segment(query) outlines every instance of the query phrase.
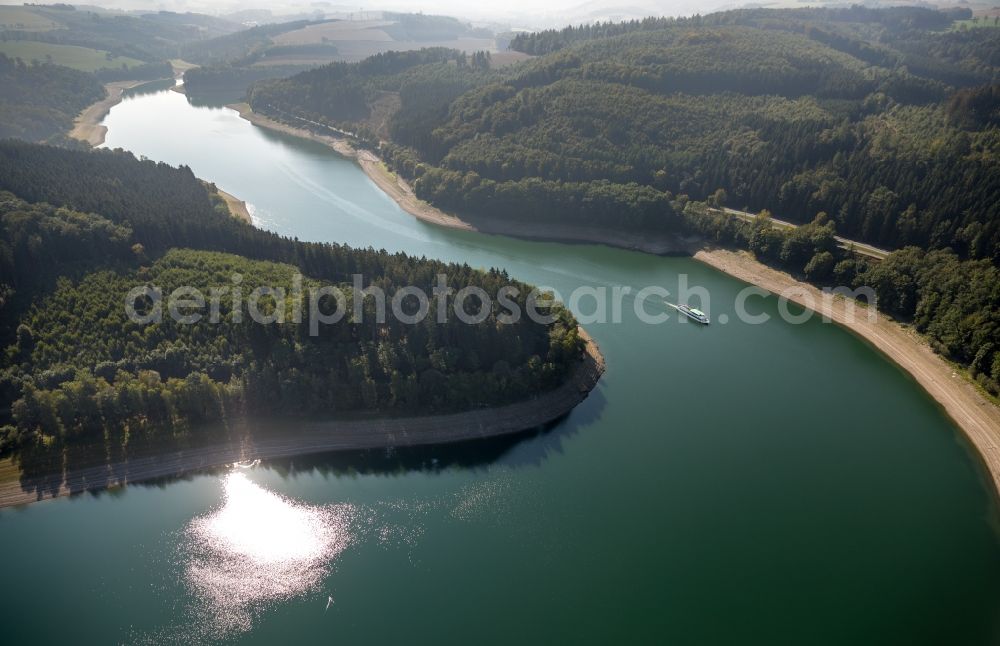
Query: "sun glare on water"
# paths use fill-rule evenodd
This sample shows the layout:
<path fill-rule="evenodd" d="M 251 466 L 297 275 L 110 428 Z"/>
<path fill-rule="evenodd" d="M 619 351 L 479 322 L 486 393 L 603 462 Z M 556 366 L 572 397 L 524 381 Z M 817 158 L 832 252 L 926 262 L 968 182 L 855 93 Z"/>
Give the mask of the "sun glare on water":
<path fill-rule="evenodd" d="M 256 485 L 240 472 L 228 476 L 225 483 L 226 502 L 220 510 L 202 522 L 202 536 L 231 555 L 242 557 L 259 565 L 272 566 L 276 564 L 308 562 L 325 555 L 329 546 L 335 539 L 335 528 L 330 527 L 320 511 L 292 504 L 279 496 Z"/>
<path fill-rule="evenodd" d="M 297 503 L 252 482 L 245 473 L 234 471 L 224 478 L 224 500 L 220 507 L 207 515 L 194 519 L 187 528 L 188 558 L 185 568 L 185 580 L 201 600 L 212 632 L 241 631 L 249 629 L 255 615 L 271 603 L 295 597 L 317 589 L 327 575 L 334 559 L 350 542 L 351 507 L 347 505 L 316 507 Z"/>

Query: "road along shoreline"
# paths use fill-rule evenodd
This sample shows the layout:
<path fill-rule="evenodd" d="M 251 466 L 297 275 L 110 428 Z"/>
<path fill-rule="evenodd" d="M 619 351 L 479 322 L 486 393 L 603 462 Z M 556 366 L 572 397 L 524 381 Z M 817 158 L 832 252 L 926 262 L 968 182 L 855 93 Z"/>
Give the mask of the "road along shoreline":
<path fill-rule="evenodd" d="M 600 244 L 660 255 L 685 254 L 724 273 L 777 294 L 787 294 L 789 299 L 805 307 L 826 302 L 817 288 L 757 261 L 748 253 L 706 247 L 704 242 L 667 236 L 637 235 L 594 228 L 574 228 L 558 225 L 511 223 L 487 223 L 446 213 L 417 198 L 409 184 L 388 170 L 378 157 L 369 151 L 358 151 L 346 140 L 286 124 L 253 112 L 247 104 L 229 105 L 245 119 L 258 126 L 326 144 L 342 155 L 355 159 L 370 179 L 399 204 L 401 208 L 424 222 L 464 230 L 562 242 Z M 871 323 L 860 305 L 851 317 L 848 303 L 841 298 L 834 300 L 827 313 L 833 321 L 865 340 L 913 377 L 922 388 L 940 405 L 976 449 L 993 482 L 995 493 L 1000 497 L 1000 408 L 982 394 L 961 372 L 932 350 L 928 342 L 914 331 L 881 314 Z"/>
<path fill-rule="evenodd" d="M 530 222 L 496 222 L 478 218 L 458 217 L 440 210 L 417 197 L 409 183 L 388 169 L 379 157 L 370 151 L 357 149 L 345 138 L 315 133 L 308 129 L 289 125 L 253 111 L 247 103 L 226 106 L 239 113 L 242 118 L 262 128 L 325 144 L 343 156 L 357 161 L 367 176 L 384 192 L 394 199 L 402 209 L 425 223 L 493 235 L 502 235 L 527 239 L 588 244 L 602 244 L 659 255 L 674 254 L 687 254 L 693 241 L 674 236 L 639 235 L 601 227 L 582 227 L 561 224 Z"/>
<path fill-rule="evenodd" d="M 584 352 L 574 371 L 561 386 L 530 399 L 503 406 L 448 414 L 400 418 L 375 418 L 305 422 L 293 433 L 264 436 L 248 435 L 236 441 L 140 456 L 132 459 L 30 478 L 10 479 L 0 483 L 0 508 L 27 504 L 46 499 L 104 489 L 224 466 L 249 460 L 282 458 L 326 452 L 444 444 L 516 434 L 536 428 L 563 417 L 586 398 L 597 385 L 605 370 L 605 362 L 598 346 L 581 327 L 579 332 L 585 343 Z"/>
<path fill-rule="evenodd" d="M 749 252 L 721 249 L 701 249 L 694 254 L 695 259 L 734 277 L 756 285 L 827 317 L 866 341 L 910 375 L 944 410 L 970 441 L 979 454 L 993 482 L 995 491 L 1000 495 L 1000 408 L 987 399 L 966 377 L 961 370 L 952 366 L 932 349 L 928 342 L 914 330 L 903 326 L 882 314 L 871 320 L 864 306 L 850 302 L 842 297 L 830 298 L 812 285 L 796 280 L 793 276 L 760 263 Z"/>

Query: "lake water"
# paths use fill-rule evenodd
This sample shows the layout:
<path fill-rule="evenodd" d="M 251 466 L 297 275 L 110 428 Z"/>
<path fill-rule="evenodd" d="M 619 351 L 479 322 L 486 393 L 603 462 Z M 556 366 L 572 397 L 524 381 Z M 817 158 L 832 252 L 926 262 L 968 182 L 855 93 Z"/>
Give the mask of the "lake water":
<path fill-rule="evenodd" d="M 554 427 L 516 438 L 451 447 L 302 458 L 0 511 L 0 551 L 4 558 L 0 605 L 4 643 L 188 643 L 211 640 L 251 643 L 600 643 L 634 641 L 680 644 L 984 644 L 1000 639 L 1000 546 L 996 500 L 972 451 L 950 421 L 913 381 L 861 341 L 830 324 L 739 324 L 732 304 L 743 284 L 689 259 L 657 257 L 601 247 L 532 242 L 433 228 L 404 213 L 352 164 L 319 145 L 260 130 L 227 109 L 190 106 L 182 94 L 162 91 L 129 98 L 109 113 L 107 144 L 172 164 L 187 164 L 200 176 L 247 201 L 258 225 L 306 240 L 335 241 L 508 270 L 512 276 L 568 293 L 577 286 L 661 285 L 675 292 L 680 275 L 710 291 L 712 318 L 728 315 L 727 325 L 640 324 L 627 300 L 622 323 L 587 326 L 607 357 L 608 373 L 590 398 Z M 775 298 L 754 300 L 752 310 L 777 315 Z"/>

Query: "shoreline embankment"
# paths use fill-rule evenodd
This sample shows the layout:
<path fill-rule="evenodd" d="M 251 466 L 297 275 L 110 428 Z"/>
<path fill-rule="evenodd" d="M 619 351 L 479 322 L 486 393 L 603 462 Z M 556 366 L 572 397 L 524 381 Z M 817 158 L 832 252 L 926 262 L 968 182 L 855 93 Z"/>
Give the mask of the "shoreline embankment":
<path fill-rule="evenodd" d="M 101 490 L 216 468 L 248 460 L 281 458 L 329 452 L 454 443 L 517 434 L 543 426 L 566 415 L 585 399 L 597 385 L 605 370 L 605 362 L 596 343 L 580 328 L 585 345 L 581 360 L 567 380 L 557 388 L 530 399 L 502 406 L 447 414 L 407 417 L 376 417 L 361 419 L 302 422 L 294 433 L 247 435 L 239 440 L 184 449 L 153 452 L 124 461 L 111 462 L 34 477 L 9 478 L 0 482 L 0 508 L 23 505 L 47 499 Z"/>
<path fill-rule="evenodd" d="M 104 85 L 107 94 L 105 98 L 92 104 L 84 109 L 74 120 L 74 125 L 68 134 L 69 137 L 83 141 L 96 148 L 104 143 L 106 138 L 107 128 L 100 123 L 113 107 L 122 101 L 125 91 L 143 84 L 153 82 L 153 78 L 144 80 L 128 80 L 109 82 Z M 197 66 L 179 59 L 169 61 L 175 78 L 180 78 L 186 70 Z"/>
<path fill-rule="evenodd" d="M 600 244 L 659 255 L 685 254 L 724 273 L 777 294 L 810 309 L 829 302 L 817 288 L 759 262 L 748 253 L 709 247 L 696 241 L 667 236 L 639 235 L 594 228 L 580 228 L 540 223 L 489 223 L 448 214 L 417 198 L 409 184 L 388 170 L 379 158 L 369 151 L 357 150 L 346 140 L 286 124 L 253 112 L 247 104 L 229 105 L 245 119 L 258 126 L 326 144 L 342 155 L 356 160 L 369 178 L 398 203 L 401 208 L 422 221 L 444 227 L 525 238 L 575 243 Z M 1000 496 L 1000 408 L 987 398 L 957 369 L 933 351 L 928 342 L 914 331 L 881 314 L 871 323 L 860 305 L 854 308 L 843 299 L 834 299 L 822 314 L 863 339 L 904 370 L 940 405 L 976 449 L 993 482 L 996 493 Z"/>
<path fill-rule="evenodd" d="M 125 90 L 138 86 L 146 81 L 133 80 L 131 81 L 117 81 L 108 83 L 104 86 L 107 94 L 105 98 L 85 108 L 77 117 L 74 122 L 74 126 L 67 136 L 86 142 L 92 147 L 97 147 L 103 144 L 106 138 L 107 128 L 100 123 L 112 108 L 121 101 Z"/>
<path fill-rule="evenodd" d="M 217 194 L 223 199 L 232 215 L 237 218 L 244 221 L 249 224 L 253 224 L 251 215 L 246 202 L 240 199 L 218 187 L 216 187 Z"/>

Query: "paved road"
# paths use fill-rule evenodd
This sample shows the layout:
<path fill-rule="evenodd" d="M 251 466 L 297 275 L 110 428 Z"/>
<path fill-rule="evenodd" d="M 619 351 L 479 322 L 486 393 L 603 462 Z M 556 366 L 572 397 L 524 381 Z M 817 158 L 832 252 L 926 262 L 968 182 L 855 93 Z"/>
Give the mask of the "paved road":
<path fill-rule="evenodd" d="M 841 236 L 835 236 L 840 248 L 868 257 L 878 260 L 884 260 L 891 252 L 888 250 L 878 248 L 868 244 L 848 239 Z M 745 221 L 753 221 L 757 214 L 748 213 L 729 208 L 723 208 L 721 211 Z M 772 217 L 770 222 L 777 227 L 787 229 L 798 228 L 796 224 Z"/>

